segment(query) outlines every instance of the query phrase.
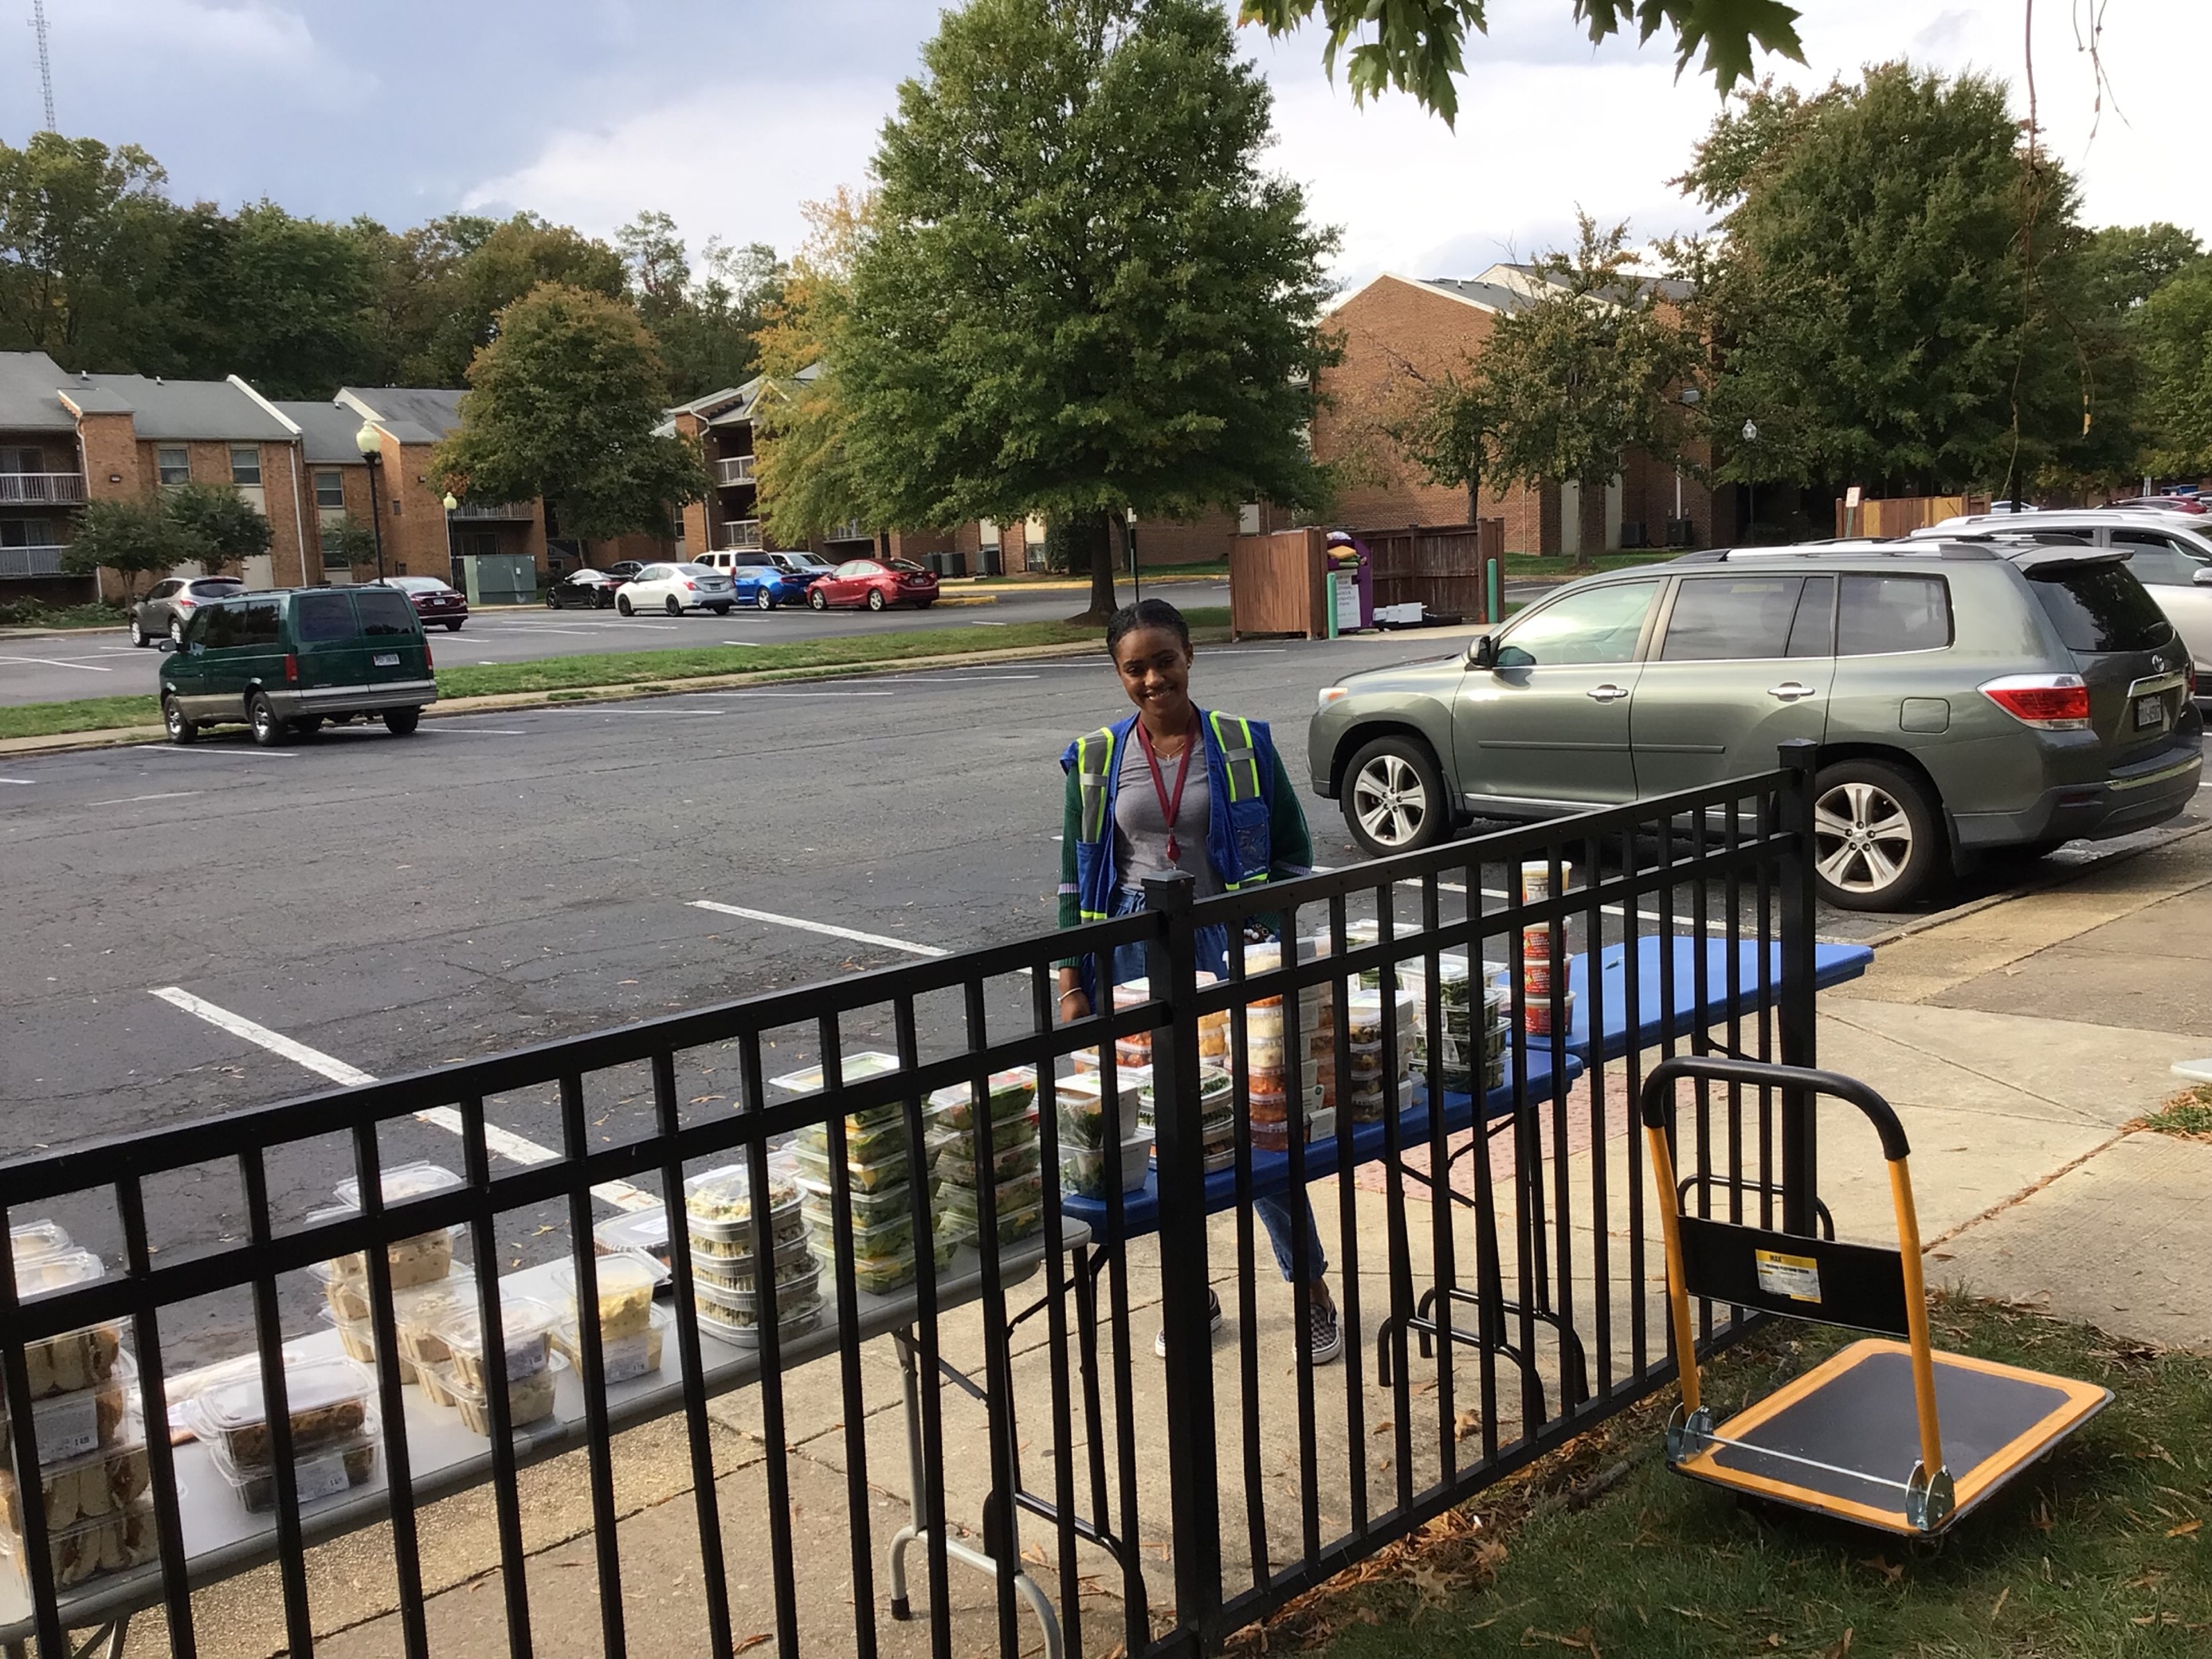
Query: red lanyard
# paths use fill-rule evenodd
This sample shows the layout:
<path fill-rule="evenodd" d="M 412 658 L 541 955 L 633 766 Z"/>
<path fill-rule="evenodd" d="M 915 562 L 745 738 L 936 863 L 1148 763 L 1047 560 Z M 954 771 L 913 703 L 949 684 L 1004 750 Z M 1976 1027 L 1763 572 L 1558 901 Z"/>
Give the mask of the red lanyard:
<path fill-rule="evenodd" d="M 1158 803 L 1168 828 L 1166 855 L 1170 866 L 1179 866 L 1180 850 L 1176 831 L 1193 750 L 1198 745 L 1199 737 L 1195 719 L 1188 732 L 1178 764 L 1173 793 L 1170 797 L 1152 738 L 1140 719 L 1136 726 L 1149 765 Z"/>

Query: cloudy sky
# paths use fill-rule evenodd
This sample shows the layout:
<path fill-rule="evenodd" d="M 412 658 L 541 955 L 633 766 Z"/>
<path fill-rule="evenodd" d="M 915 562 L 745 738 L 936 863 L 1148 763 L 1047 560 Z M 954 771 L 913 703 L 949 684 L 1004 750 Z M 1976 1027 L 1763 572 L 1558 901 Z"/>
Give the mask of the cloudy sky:
<path fill-rule="evenodd" d="M 173 194 L 235 204 L 265 196 L 297 212 L 342 218 L 365 212 L 398 227 L 455 208 L 500 212 L 524 206 L 603 234 L 646 207 L 670 212 L 696 246 L 710 235 L 791 248 L 804 230 L 799 204 L 863 179 L 878 127 L 939 12 L 930 0 L 392 0 L 371 6 L 283 0 L 48 0 L 58 118 L 63 131 L 144 145 L 168 168 Z M 1321 73 L 1317 40 L 1243 38 L 1278 92 L 1279 167 L 1308 185 L 1316 216 L 1344 231 L 1339 277 L 1353 283 L 1381 270 L 1448 276 L 1559 245 L 1579 207 L 1649 235 L 1697 227 L 1701 216 L 1667 186 L 1717 107 L 1710 82 L 1674 76 L 1670 53 L 1616 44 L 1594 52 L 1572 25 L 1569 0 L 1492 0 L 1490 40 L 1472 44 L 1457 133 L 1398 98 L 1359 110 Z M 2212 7 L 2201 0 L 2045 0 L 2035 9 L 2036 84 L 2049 141 L 2081 174 L 2092 223 L 2172 218 L 2212 240 L 2212 192 L 2203 188 L 2205 65 L 2212 63 Z M 1808 86 L 1899 55 L 1945 68 L 1979 67 L 2022 86 L 2024 0 L 1801 0 L 1809 64 L 1777 71 Z M 18 144 L 40 124 L 35 58 L 28 28 L 0 58 L 0 137 Z M 2075 27 L 2090 4 L 2106 7 L 2103 53 L 2112 92 L 2102 106 Z M 30 0 L 0 0 L 0 11 L 28 21 Z"/>

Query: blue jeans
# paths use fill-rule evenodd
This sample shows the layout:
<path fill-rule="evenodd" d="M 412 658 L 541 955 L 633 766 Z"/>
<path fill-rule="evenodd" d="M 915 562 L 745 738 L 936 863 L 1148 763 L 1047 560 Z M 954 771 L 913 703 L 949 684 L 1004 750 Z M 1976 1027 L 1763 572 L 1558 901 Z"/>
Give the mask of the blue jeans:
<path fill-rule="evenodd" d="M 1328 1263 L 1308 1197 L 1302 1192 L 1294 1195 L 1255 1197 L 1252 1207 L 1267 1231 L 1284 1280 L 1294 1281 L 1293 1240 L 1297 1228 L 1304 1227 L 1311 1283 L 1324 1277 Z M 1201 969 L 1226 976 L 1226 929 L 1215 926 L 1199 929 L 1196 940 Z M 1116 985 L 1147 976 L 1144 946 L 1131 945 L 1117 947 L 1110 968 Z M 1142 891 L 1123 886 L 1115 891 L 1112 915 L 1117 918 L 1145 908 Z"/>

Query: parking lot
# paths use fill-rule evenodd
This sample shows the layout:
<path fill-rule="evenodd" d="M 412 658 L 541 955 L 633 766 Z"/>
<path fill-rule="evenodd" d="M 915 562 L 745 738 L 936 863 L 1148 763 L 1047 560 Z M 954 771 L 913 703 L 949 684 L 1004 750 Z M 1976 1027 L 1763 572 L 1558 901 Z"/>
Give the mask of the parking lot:
<path fill-rule="evenodd" d="M 15 944 L 1 963 L 0 1097 L 10 1102 L 20 1149 L 68 1144 L 426 1066 L 1051 927 L 1055 912 L 1063 744 L 1126 708 L 1103 659 L 1096 656 L 431 720 L 405 741 L 356 726 L 306 744 L 262 751 L 233 733 L 184 750 L 161 744 L 11 760 L 0 768 L 0 844 L 6 851 Z M 1272 720 L 1299 779 L 1313 690 L 1346 671 L 1423 653 L 1415 641 L 1389 637 L 1204 649 L 1194 685 L 1200 700 Z M 161 1194 L 155 1236 L 171 1245 L 239 1222 L 234 1171 Z M 280 1212 L 293 1219 L 326 1200 L 350 1156 L 338 1145 L 304 1147 L 270 1173 Z M 507 1157 L 559 1140 L 550 1103 L 504 1102 L 491 1110 Z M 459 1159 L 450 1129 L 433 1121 L 395 1127 L 384 1155 Z M 704 1055 L 686 1079 L 687 1110 L 727 1110 L 734 1072 Z M 1320 862 L 1354 860 L 1334 805 L 1306 797 Z M 515 1259 L 565 1248 L 559 1217 L 512 1217 Z M 1823 911 L 1823 938 L 1869 939 L 1906 919 Z M 601 1133 L 614 1136 L 650 1099 L 642 1090 L 595 1103 Z M 1995 877 L 1967 882 L 1954 900 L 2000 890 Z M 112 1224 L 72 1218 L 92 1238 Z"/>
<path fill-rule="evenodd" d="M 970 631 L 982 647 L 993 630 L 1014 623 L 1059 620 L 1082 608 L 1085 595 L 1063 589 L 1001 592 L 988 605 L 949 604 L 875 614 L 858 610 L 815 613 L 803 606 L 783 606 L 768 613 L 741 608 L 723 617 L 707 613 L 620 617 L 611 611 L 503 609 L 478 611 L 458 634 L 433 628 L 429 638 L 441 665 L 505 664 L 540 659 L 699 646 L 789 644 L 815 638 L 927 629 Z M 0 705 L 155 692 L 159 659 L 156 651 L 133 648 L 119 632 L 100 631 L 78 636 L 0 637 Z M 1228 605 L 1226 581 L 1193 580 L 1146 586 L 1188 608 Z"/>

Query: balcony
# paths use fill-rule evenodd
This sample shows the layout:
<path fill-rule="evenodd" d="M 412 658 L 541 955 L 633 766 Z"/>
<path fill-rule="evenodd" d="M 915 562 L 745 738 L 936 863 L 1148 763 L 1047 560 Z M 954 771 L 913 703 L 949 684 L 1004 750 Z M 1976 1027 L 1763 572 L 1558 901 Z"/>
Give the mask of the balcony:
<path fill-rule="evenodd" d="M 830 526 L 824 533 L 824 539 L 830 542 L 873 542 L 876 535 L 860 521 L 854 520 Z"/>
<path fill-rule="evenodd" d="M 713 463 L 715 482 L 719 487 L 750 485 L 755 483 L 755 456 L 749 454 L 716 459 Z"/>
<path fill-rule="evenodd" d="M 81 504 L 86 500 L 83 475 L 74 472 L 0 472 L 0 503 L 33 505 Z"/>
<path fill-rule="evenodd" d="M 764 543 L 762 520 L 756 519 L 726 522 L 723 527 L 722 550 L 737 551 L 757 551 L 763 550 Z"/>
<path fill-rule="evenodd" d="M 0 578 L 30 578 L 60 574 L 62 548 L 57 545 L 0 547 Z"/>
<path fill-rule="evenodd" d="M 530 520 L 535 516 L 533 502 L 481 503 L 477 502 L 464 502 L 450 510 L 449 518 L 454 520 Z"/>

